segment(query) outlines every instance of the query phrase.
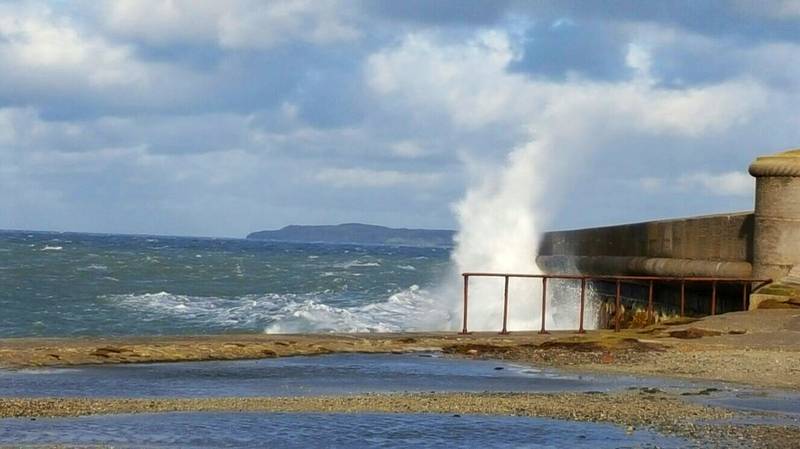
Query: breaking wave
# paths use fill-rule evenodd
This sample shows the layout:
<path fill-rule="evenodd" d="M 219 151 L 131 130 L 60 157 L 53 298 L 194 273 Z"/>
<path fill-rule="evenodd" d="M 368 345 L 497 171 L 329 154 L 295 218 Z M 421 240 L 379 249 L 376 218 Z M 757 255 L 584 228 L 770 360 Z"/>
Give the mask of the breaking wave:
<path fill-rule="evenodd" d="M 379 261 L 371 260 L 365 260 L 359 259 L 344 263 L 335 265 L 337 268 L 348 269 L 354 268 L 373 267 L 378 267 L 382 265 Z"/>
<path fill-rule="evenodd" d="M 267 333 L 334 332 L 388 332 L 440 330 L 452 319 L 449 312 L 441 307 L 441 302 L 429 291 L 414 285 L 406 289 L 392 294 L 385 300 L 357 306 L 343 307 L 336 306 L 336 296 L 330 291 L 299 294 L 280 294 L 248 295 L 230 298 L 179 295 L 166 292 L 140 294 L 106 295 L 104 299 L 146 321 L 171 319 L 196 325 L 234 330 L 258 330 Z"/>

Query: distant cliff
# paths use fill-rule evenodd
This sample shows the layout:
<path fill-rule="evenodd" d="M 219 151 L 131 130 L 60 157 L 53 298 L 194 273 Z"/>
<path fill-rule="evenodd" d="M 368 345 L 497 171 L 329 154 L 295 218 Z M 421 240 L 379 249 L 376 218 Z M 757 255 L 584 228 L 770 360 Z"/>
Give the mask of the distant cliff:
<path fill-rule="evenodd" d="M 309 226 L 305 225 L 290 225 L 278 230 L 252 232 L 246 239 L 295 242 L 349 243 L 356 244 L 449 247 L 453 246 L 453 237 L 456 232 L 449 230 L 440 230 L 391 228 L 380 226 L 355 223 L 350 224 Z"/>

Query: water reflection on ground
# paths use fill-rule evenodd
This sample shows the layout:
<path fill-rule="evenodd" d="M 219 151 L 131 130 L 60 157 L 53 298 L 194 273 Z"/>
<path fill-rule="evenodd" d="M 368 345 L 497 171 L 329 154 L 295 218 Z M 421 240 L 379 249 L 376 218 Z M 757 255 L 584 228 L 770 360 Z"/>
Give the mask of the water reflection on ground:
<path fill-rule="evenodd" d="M 9 443 L 28 445 L 58 444 L 77 445 L 110 445 L 114 447 L 205 448 L 318 448 L 477 448 L 481 447 L 504 448 L 551 448 L 558 447 L 581 448 L 682 448 L 690 444 L 685 439 L 664 437 L 648 431 L 627 432 L 624 428 L 612 425 L 514 417 L 466 416 L 403 414 L 291 414 L 269 413 L 168 413 L 155 415 L 126 415 L 37 420 L 19 419 L 0 420 L 0 444 Z"/>
<path fill-rule="evenodd" d="M 626 376 L 594 376 L 566 374 L 551 370 L 541 370 L 492 360 L 465 360 L 441 357 L 430 354 L 337 354 L 324 356 L 235 361 L 117 365 L 58 369 L 9 371 L 0 372 L 0 396 L 32 396 L 165 397 L 264 396 L 318 395 L 375 392 L 396 392 L 459 391 L 472 392 L 495 391 L 513 392 L 606 391 L 635 386 L 663 385 L 664 382 Z"/>

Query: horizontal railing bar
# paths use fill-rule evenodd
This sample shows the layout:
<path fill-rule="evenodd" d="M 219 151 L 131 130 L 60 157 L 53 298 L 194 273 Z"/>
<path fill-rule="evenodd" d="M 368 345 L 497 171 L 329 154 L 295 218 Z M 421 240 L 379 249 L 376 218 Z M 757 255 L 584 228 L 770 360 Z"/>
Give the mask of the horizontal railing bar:
<path fill-rule="evenodd" d="M 735 283 L 750 282 L 771 283 L 772 279 L 754 278 L 712 277 L 687 276 L 683 277 L 679 276 L 629 276 L 623 275 L 619 276 L 603 275 L 580 275 L 558 274 L 533 274 L 511 273 L 469 272 L 464 272 L 461 276 L 470 277 L 504 277 L 527 278 L 537 278 L 583 280 L 636 281 L 671 281 L 675 282 L 679 281 L 694 282 L 726 282 Z"/>
<path fill-rule="evenodd" d="M 503 304 L 503 320 L 501 334 L 509 333 L 507 327 L 509 295 L 509 278 L 527 278 L 542 279 L 542 289 L 541 334 L 548 334 L 545 323 L 548 279 L 558 279 L 581 280 L 580 307 L 580 323 L 578 333 L 584 333 L 583 325 L 586 281 L 612 281 L 616 282 L 614 321 L 614 330 L 619 333 L 621 318 L 621 284 L 625 281 L 645 281 L 649 282 L 648 303 L 648 322 L 651 318 L 653 311 L 653 285 L 655 281 L 668 282 L 680 282 L 680 316 L 684 316 L 685 298 L 685 287 L 687 282 L 712 282 L 711 314 L 716 315 L 717 287 L 719 283 L 734 283 L 743 285 L 743 309 L 746 309 L 748 297 L 747 293 L 754 283 L 759 283 L 756 289 L 773 282 L 770 279 L 721 277 L 677 276 L 631 276 L 550 274 L 495 273 L 485 272 L 466 272 L 462 274 L 464 283 L 463 298 L 463 326 L 461 334 L 468 334 L 468 293 L 470 277 L 505 277 Z"/>

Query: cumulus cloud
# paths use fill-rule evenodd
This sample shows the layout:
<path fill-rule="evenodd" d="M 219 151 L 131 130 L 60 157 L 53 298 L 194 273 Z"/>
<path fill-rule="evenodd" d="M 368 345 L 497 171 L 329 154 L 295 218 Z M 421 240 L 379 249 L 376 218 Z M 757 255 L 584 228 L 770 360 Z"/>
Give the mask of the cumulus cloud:
<path fill-rule="evenodd" d="M 0 69 L 5 74 L 0 88 L 0 100 L 4 104 L 35 104 L 43 110 L 60 112 L 69 115 L 78 115 L 81 108 L 100 105 L 138 109 L 149 107 L 169 108 L 173 102 L 181 102 L 198 93 L 203 75 L 191 72 L 174 65 L 140 58 L 134 45 L 118 42 L 47 6 L 24 3 L 2 3 L 0 7 Z"/>
<path fill-rule="evenodd" d="M 0 62 L 6 70 L 6 75 L 21 81 L 32 78 L 47 81 L 61 82 L 60 78 L 66 78 L 66 82 L 76 82 L 98 87 L 117 87 L 146 82 L 147 68 L 134 60 L 131 47 L 123 45 L 115 45 L 100 37 L 83 35 L 69 20 L 57 17 L 47 8 L 17 8 L 10 4 L 3 4 L 0 13 Z"/>
<path fill-rule="evenodd" d="M 484 127 L 500 122 L 512 122 L 528 126 L 536 133 L 567 127 L 574 133 L 581 128 L 607 132 L 614 131 L 696 135 L 708 132 L 719 132 L 745 120 L 765 105 L 767 93 L 759 84 L 746 80 L 730 81 L 708 86 L 679 89 L 660 88 L 650 73 L 650 57 L 645 48 L 635 45 L 629 47 L 627 64 L 639 74 L 634 80 L 617 82 L 593 81 L 581 79 L 563 82 L 530 78 L 506 70 L 517 56 L 509 35 L 493 31 L 479 34 L 471 40 L 454 44 L 438 41 L 435 35 L 417 34 L 407 37 L 399 46 L 383 50 L 370 57 L 367 63 L 367 77 L 371 88 L 408 108 L 436 108 L 460 125 L 470 127 Z"/>

